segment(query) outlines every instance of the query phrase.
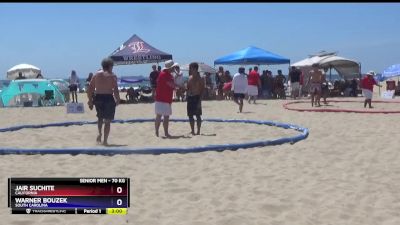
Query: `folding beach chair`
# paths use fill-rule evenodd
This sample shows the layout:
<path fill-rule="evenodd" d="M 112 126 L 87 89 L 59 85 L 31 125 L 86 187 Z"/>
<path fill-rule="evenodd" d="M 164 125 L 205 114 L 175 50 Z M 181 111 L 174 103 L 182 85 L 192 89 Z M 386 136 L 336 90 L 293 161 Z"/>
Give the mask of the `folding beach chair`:
<path fill-rule="evenodd" d="M 45 95 L 42 100 L 42 105 L 45 106 L 54 106 L 55 104 L 54 91 L 52 90 L 45 90 Z"/>

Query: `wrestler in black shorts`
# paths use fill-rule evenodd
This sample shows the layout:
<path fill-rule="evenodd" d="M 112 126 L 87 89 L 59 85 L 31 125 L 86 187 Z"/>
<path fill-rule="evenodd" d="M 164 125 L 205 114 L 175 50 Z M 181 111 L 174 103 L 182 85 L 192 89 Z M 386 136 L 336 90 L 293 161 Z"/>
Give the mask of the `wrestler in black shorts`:
<path fill-rule="evenodd" d="M 197 131 L 197 135 L 201 134 L 200 133 L 202 109 L 201 102 L 201 96 L 199 95 L 191 95 L 193 96 L 188 95 L 187 98 L 187 114 L 189 118 L 190 123 L 193 124 L 192 130 L 192 134 L 194 134 L 194 129 L 193 131 L 194 125 L 194 116 L 196 116 L 198 130 Z"/>
<path fill-rule="evenodd" d="M 97 117 L 100 119 L 104 119 L 113 120 L 115 115 L 116 104 L 114 98 L 112 94 L 96 94 L 94 97 L 94 102 L 93 100 L 97 113 Z"/>
<path fill-rule="evenodd" d="M 188 116 L 193 118 L 194 115 L 198 116 L 202 115 L 202 113 L 201 100 L 200 95 L 195 95 L 193 96 L 187 96 L 187 114 Z"/>
<path fill-rule="evenodd" d="M 245 98 L 245 94 L 241 93 L 234 93 L 234 99 L 236 100 L 240 98 L 243 99 Z"/>

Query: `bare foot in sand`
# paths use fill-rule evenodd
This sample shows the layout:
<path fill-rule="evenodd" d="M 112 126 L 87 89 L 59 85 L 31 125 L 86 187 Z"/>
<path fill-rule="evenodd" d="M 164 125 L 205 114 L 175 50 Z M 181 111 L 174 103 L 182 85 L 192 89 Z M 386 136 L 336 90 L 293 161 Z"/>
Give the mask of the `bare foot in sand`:
<path fill-rule="evenodd" d="M 104 147 L 105 146 L 106 146 L 110 145 L 106 142 L 103 142 Z"/>
<path fill-rule="evenodd" d="M 159 132 L 157 131 L 156 130 L 155 134 L 158 138 L 159 136 Z"/>
<path fill-rule="evenodd" d="M 172 136 L 169 134 L 165 134 L 166 139 L 167 138 L 171 138 Z"/>
<path fill-rule="evenodd" d="M 101 143 L 101 136 L 103 135 L 99 134 L 97 137 L 96 141 L 98 142 L 96 143 Z"/>

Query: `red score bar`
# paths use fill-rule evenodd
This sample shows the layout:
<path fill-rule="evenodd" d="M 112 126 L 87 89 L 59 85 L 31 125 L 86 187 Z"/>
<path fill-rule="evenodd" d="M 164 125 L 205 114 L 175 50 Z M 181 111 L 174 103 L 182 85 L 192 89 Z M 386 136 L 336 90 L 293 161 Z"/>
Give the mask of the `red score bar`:
<path fill-rule="evenodd" d="M 36 190 L 37 194 L 26 194 L 29 196 L 126 196 L 128 192 L 126 184 L 113 184 L 109 185 L 90 186 L 68 185 L 54 185 L 54 191 L 37 191 Z"/>

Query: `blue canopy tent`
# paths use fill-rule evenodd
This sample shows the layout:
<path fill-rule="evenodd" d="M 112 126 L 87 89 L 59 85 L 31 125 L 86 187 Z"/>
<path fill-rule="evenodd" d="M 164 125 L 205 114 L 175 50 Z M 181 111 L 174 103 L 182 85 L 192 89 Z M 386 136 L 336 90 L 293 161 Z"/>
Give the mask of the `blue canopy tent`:
<path fill-rule="evenodd" d="M 126 83 L 130 84 L 141 83 L 147 81 L 148 81 L 150 80 L 141 76 L 140 77 L 138 76 L 128 76 L 126 77 L 122 77 L 118 80 L 122 83 Z"/>
<path fill-rule="evenodd" d="M 393 77 L 396 77 L 400 76 L 400 64 L 396 64 L 394 65 L 393 65 L 384 70 L 383 73 L 378 75 L 378 80 L 381 82 Z"/>
<path fill-rule="evenodd" d="M 256 47 L 251 46 L 244 49 L 222 57 L 214 61 L 214 65 L 220 64 L 229 65 L 258 65 L 265 64 L 269 65 L 278 64 L 290 64 L 290 59 L 285 58 L 283 57 L 267 51 Z"/>
<path fill-rule="evenodd" d="M 118 65 L 138 64 L 153 63 L 157 63 L 166 61 L 172 59 L 172 55 L 161 51 L 148 44 L 135 34 L 112 53 L 110 57 L 113 59 L 115 64 Z"/>

